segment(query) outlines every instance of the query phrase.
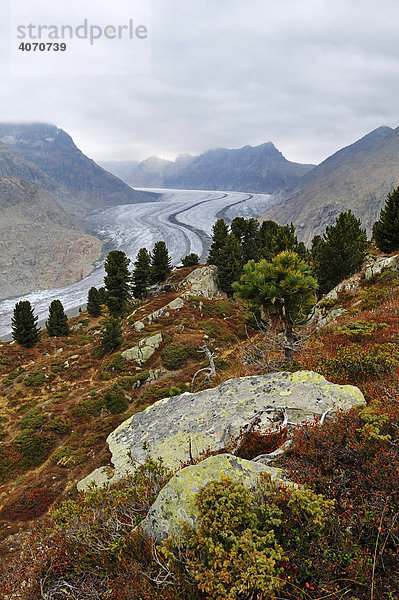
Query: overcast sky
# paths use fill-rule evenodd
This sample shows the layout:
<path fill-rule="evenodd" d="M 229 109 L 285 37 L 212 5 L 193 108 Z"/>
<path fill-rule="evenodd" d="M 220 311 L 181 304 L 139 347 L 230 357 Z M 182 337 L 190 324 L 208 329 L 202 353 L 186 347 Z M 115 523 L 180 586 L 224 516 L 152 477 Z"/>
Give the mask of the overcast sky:
<path fill-rule="evenodd" d="M 289 160 L 316 163 L 380 125 L 399 126 L 399 6 L 396 0 L 152 0 L 149 33 L 151 44 L 151 69 L 145 74 L 136 74 L 132 40 L 112 42 L 123 45 L 125 58 L 131 61 L 132 73 L 118 73 L 118 63 L 102 49 L 97 52 L 101 73 L 44 74 L 34 68 L 27 74 L 18 73 L 3 59 L 0 89 L 1 121 L 49 121 L 70 133 L 81 150 L 96 160 L 139 160 L 153 154 L 169 158 L 181 153 L 198 153 L 214 147 L 238 147 L 272 141 Z M 0 0 L 3 16 L 0 28 L 3 57 L 8 44 L 18 44 L 7 14 L 8 0 Z M 69 3 L 65 0 L 34 0 L 34 6 L 48 10 L 47 3 L 68 23 Z M 119 8 L 124 5 L 126 20 L 134 17 L 134 0 L 118 0 Z M 113 2 L 96 0 L 97 6 L 109 9 Z M 32 4 L 33 0 L 11 0 L 19 5 Z M 85 15 L 85 0 L 79 0 L 82 19 Z M 76 70 L 81 71 L 82 61 L 76 61 Z"/>

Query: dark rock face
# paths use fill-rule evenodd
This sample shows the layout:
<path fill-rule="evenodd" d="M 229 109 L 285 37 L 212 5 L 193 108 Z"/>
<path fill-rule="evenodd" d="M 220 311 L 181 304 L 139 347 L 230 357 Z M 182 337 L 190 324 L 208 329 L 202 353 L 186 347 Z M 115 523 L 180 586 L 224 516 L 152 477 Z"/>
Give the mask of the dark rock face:
<path fill-rule="evenodd" d="M 163 187 L 181 189 L 202 189 L 251 192 L 256 193 L 283 194 L 295 187 L 302 176 L 314 167 L 311 165 L 304 165 L 288 161 L 275 146 L 269 142 L 255 147 L 248 146 L 238 149 L 220 149 L 210 150 L 196 157 L 185 155 L 179 157 L 173 162 L 151 157 L 137 165 L 133 163 L 130 170 L 124 172 L 124 180 L 130 184 L 140 187 Z"/>
<path fill-rule="evenodd" d="M 68 213 L 78 216 L 82 216 L 88 212 L 120 204 L 154 201 L 154 195 L 136 191 L 132 189 L 121 180 L 107 172 L 86 156 L 77 148 L 72 139 L 67 133 L 53 125 L 45 124 L 4 124 L 0 125 L 0 140 L 9 147 L 17 154 L 36 167 L 55 182 L 57 188 L 54 192 L 58 201 Z"/>
<path fill-rule="evenodd" d="M 293 222 L 297 228 L 298 237 L 308 245 L 311 241 L 314 235 L 323 233 L 327 225 L 333 224 L 340 212 L 351 209 L 360 220 L 370 235 L 373 224 L 377 219 L 387 195 L 399 185 L 399 128 L 394 130 L 388 127 L 379 127 L 353 144 L 342 149 L 324 161 L 300 179 L 293 194 L 286 199 L 270 207 L 262 216 L 262 220 L 272 219 L 281 224 Z"/>

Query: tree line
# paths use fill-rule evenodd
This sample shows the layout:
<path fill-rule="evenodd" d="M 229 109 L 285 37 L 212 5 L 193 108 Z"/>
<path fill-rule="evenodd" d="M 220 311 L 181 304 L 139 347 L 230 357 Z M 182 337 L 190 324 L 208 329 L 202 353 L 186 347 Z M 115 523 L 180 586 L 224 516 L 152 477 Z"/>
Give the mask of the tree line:
<path fill-rule="evenodd" d="M 289 338 L 293 325 L 309 313 L 318 295 L 328 292 L 345 278 L 359 270 L 366 256 L 367 237 L 359 219 L 349 210 L 338 215 L 334 225 L 328 226 L 323 236 L 317 235 L 313 238 L 310 251 L 303 243 L 298 241 L 293 223 L 282 226 L 272 221 L 266 221 L 261 224 L 255 219 L 235 218 L 229 226 L 222 218 L 214 224 L 208 262 L 217 266 L 220 287 L 229 296 L 235 295 L 245 300 L 256 313 L 276 317 L 285 323 L 284 328 Z M 173 268 L 165 242 L 158 240 L 151 253 L 144 247 L 139 250 L 131 274 L 129 270 L 130 260 L 123 251 L 113 250 L 108 254 L 105 263 L 104 287 L 99 289 L 93 287 L 88 291 L 87 310 L 92 317 L 100 317 L 104 303 L 108 310 L 101 339 L 104 349 L 112 351 L 121 344 L 122 327 L 120 319 L 124 316 L 132 295 L 138 299 L 147 297 L 150 286 L 163 282 Z M 387 196 L 387 200 L 378 220 L 373 226 L 373 237 L 380 250 L 388 253 L 399 250 L 399 187 Z M 30 301 L 20 301 L 15 306 L 12 321 L 12 337 L 18 344 L 30 348 L 40 340 L 40 331 Z M 49 336 L 57 337 L 69 335 L 68 319 L 60 300 L 54 300 L 50 305 L 46 326 Z M 191 253 L 182 260 L 183 267 L 199 264 L 198 255 Z"/>

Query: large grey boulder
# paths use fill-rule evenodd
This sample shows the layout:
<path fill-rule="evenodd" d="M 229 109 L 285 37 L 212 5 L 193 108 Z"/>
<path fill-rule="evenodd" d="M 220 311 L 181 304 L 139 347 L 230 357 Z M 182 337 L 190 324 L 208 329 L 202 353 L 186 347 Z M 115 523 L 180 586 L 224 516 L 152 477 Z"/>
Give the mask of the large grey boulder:
<path fill-rule="evenodd" d="M 348 409 L 357 404 L 366 404 L 360 389 L 352 386 L 332 384 L 319 374 L 307 370 L 294 373 L 284 372 L 229 380 L 212 389 L 162 399 L 143 411 L 134 415 L 120 425 L 107 439 L 116 473 L 131 472 L 150 455 L 154 458 L 162 457 L 165 465 L 173 469 L 179 468 L 182 462 L 186 463 L 206 449 L 218 450 L 223 448 L 243 429 L 250 427 L 255 422 L 267 427 L 277 428 L 284 424 L 290 427 L 326 414 L 330 415 L 339 409 Z"/>
<path fill-rule="evenodd" d="M 195 504 L 195 497 L 199 490 L 211 481 L 220 481 L 223 477 L 241 483 L 248 489 L 255 489 L 259 477 L 262 472 L 268 473 L 277 484 L 285 482 L 281 470 L 262 465 L 227 454 L 222 454 L 205 459 L 196 465 L 186 467 L 178 472 L 161 491 L 149 511 L 145 520 L 141 523 L 141 527 L 148 536 L 159 542 L 169 535 L 179 536 L 182 530 L 180 526 L 183 522 L 194 528 L 198 518 L 198 510 Z"/>

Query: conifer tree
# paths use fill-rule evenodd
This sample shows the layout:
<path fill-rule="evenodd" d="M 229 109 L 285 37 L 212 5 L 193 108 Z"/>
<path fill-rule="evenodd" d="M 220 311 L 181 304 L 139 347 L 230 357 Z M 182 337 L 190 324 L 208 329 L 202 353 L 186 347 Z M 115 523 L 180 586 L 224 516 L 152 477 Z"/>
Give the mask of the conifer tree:
<path fill-rule="evenodd" d="M 382 252 L 389 253 L 399 250 L 399 187 L 390 193 L 386 199 L 384 208 L 381 211 L 379 219 L 373 226 L 373 236 L 377 246 Z"/>
<path fill-rule="evenodd" d="M 104 278 L 104 282 L 106 290 L 106 302 L 110 315 L 114 317 L 123 316 L 130 296 L 130 273 L 128 268 L 130 261 L 123 251 L 116 250 L 112 250 L 108 255 L 105 262 L 105 267 L 106 275 Z"/>
<path fill-rule="evenodd" d="M 38 317 L 34 315 L 32 307 L 29 301 L 21 301 L 15 304 L 12 320 L 12 339 L 22 346 L 30 348 L 36 345 L 40 338 L 40 331 L 37 325 Z"/>
<path fill-rule="evenodd" d="M 148 292 L 148 286 L 150 285 L 152 277 L 151 270 L 151 256 L 147 249 L 144 247 L 139 249 L 136 260 L 134 263 L 134 269 L 132 274 L 133 288 L 133 294 L 135 298 L 141 299 L 146 297 Z"/>
<path fill-rule="evenodd" d="M 225 245 L 221 250 L 219 256 L 218 275 L 220 288 L 229 296 L 233 296 L 233 290 L 232 286 L 233 282 L 238 280 L 242 271 L 242 254 L 241 247 L 234 234 L 228 234 Z"/>
<path fill-rule="evenodd" d="M 112 316 L 105 318 L 103 324 L 104 326 L 101 335 L 101 344 L 104 349 L 109 352 L 112 352 L 121 345 L 122 341 L 122 325 L 120 319 Z"/>
<path fill-rule="evenodd" d="M 151 255 L 151 274 L 153 283 L 160 283 L 165 280 L 171 271 L 171 263 L 169 255 L 168 250 L 164 241 L 159 241 L 155 243 L 154 248 Z"/>
<path fill-rule="evenodd" d="M 95 287 L 91 287 L 88 292 L 87 306 L 87 310 L 89 314 L 93 317 L 99 317 L 101 313 L 101 296 L 99 290 Z"/>
<path fill-rule="evenodd" d="M 210 249 L 208 256 L 207 262 L 218 267 L 219 267 L 220 263 L 220 256 L 223 249 L 227 241 L 227 237 L 229 233 L 227 223 L 222 219 L 218 219 L 213 227 L 212 237 L 212 241 Z"/>
<path fill-rule="evenodd" d="M 68 336 L 69 334 L 68 318 L 65 313 L 64 308 L 60 300 L 53 300 L 49 307 L 49 314 L 48 319 L 46 322 L 46 326 L 48 333 L 49 337 L 57 337 Z"/>
<path fill-rule="evenodd" d="M 314 238 L 312 245 L 312 251 L 313 259 L 321 293 L 327 293 L 343 280 L 358 271 L 364 261 L 367 242 L 366 231 L 362 229 L 360 220 L 356 218 L 350 210 L 343 212 L 337 217 L 335 225 L 328 226 L 322 238 L 318 237 Z"/>
<path fill-rule="evenodd" d="M 194 253 L 191 253 L 187 255 L 182 259 L 182 266 L 185 267 L 189 267 L 199 265 L 199 258 L 198 254 Z"/>
<path fill-rule="evenodd" d="M 291 364 L 293 360 L 293 348 L 296 337 L 294 331 L 294 327 L 304 321 L 316 302 L 317 281 L 313 276 L 311 267 L 294 252 L 284 251 L 275 257 L 269 262 L 264 259 L 257 263 L 253 259 L 244 266 L 244 272 L 239 282 L 235 282 L 232 286 L 238 297 L 242 298 L 256 314 L 260 312 L 262 320 L 270 319 L 276 328 L 280 328 L 285 337 L 285 358 Z"/>

